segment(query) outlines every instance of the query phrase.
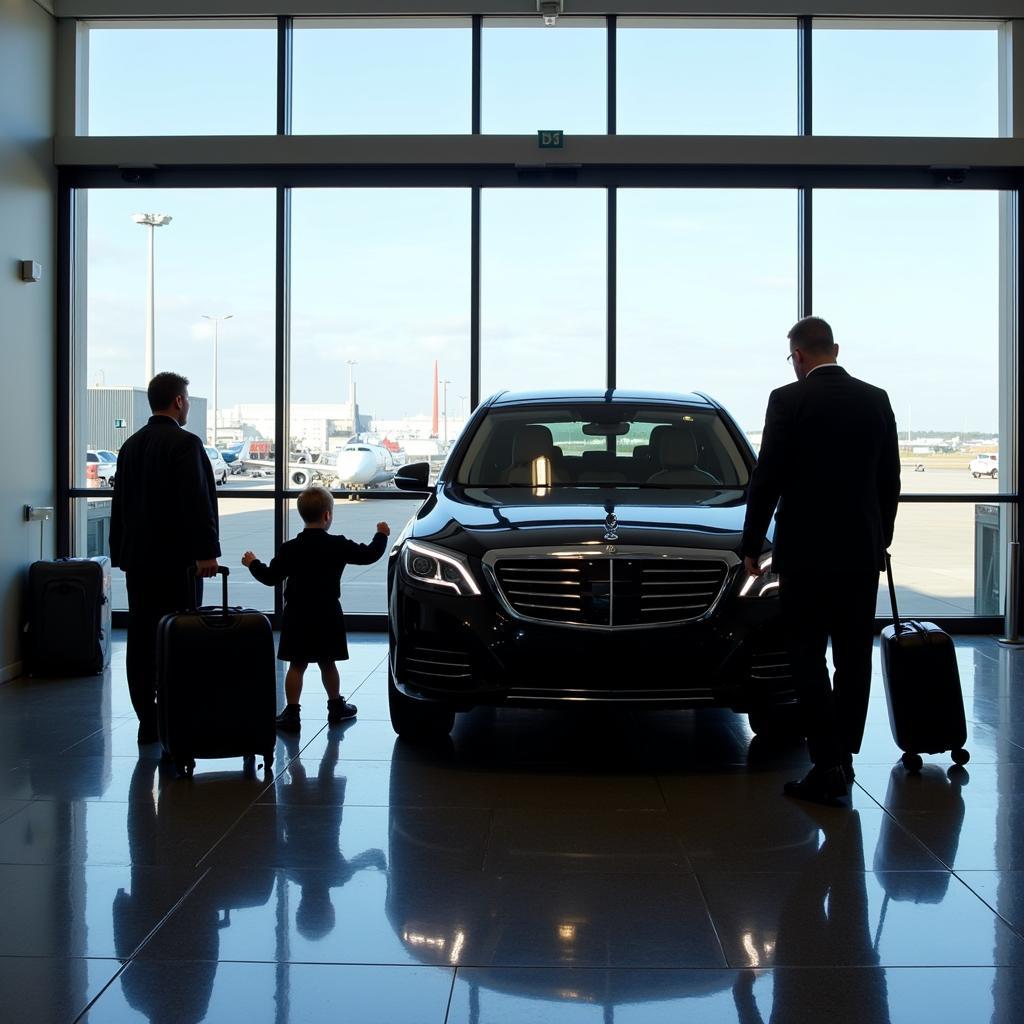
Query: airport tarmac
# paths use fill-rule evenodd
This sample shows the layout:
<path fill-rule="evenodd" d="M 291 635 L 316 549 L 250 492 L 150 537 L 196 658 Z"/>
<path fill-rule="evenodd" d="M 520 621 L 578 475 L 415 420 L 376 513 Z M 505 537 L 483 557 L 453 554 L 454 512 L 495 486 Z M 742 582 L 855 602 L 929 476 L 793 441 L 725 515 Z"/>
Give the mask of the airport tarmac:
<path fill-rule="evenodd" d="M 902 613 L 912 617 L 975 615 L 975 553 L 977 529 L 991 530 L 998 521 L 999 507 L 986 504 L 985 497 L 999 492 L 999 482 L 984 478 L 975 480 L 965 468 L 929 465 L 926 459 L 924 472 L 914 472 L 914 461 L 903 465 L 902 480 L 904 494 L 965 494 L 978 496 L 978 503 L 903 503 L 900 509 L 892 552 Z M 239 562 L 244 551 L 251 549 L 266 562 L 273 553 L 273 500 L 266 498 L 225 497 L 220 501 L 222 562 L 231 568 L 230 599 L 233 604 L 271 610 L 274 592 L 258 583 Z M 358 541 L 369 541 L 379 520 L 388 521 L 395 537 L 419 507 L 420 500 L 407 498 L 378 500 L 368 498 L 357 501 L 338 500 L 334 530 Z M 382 613 L 386 611 L 386 557 L 371 566 L 349 566 L 343 577 L 343 605 L 348 613 Z M 219 493 L 267 489 L 269 480 L 233 476 Z M 126 608 L 123 577 L 115 571 L 114 608 Z M 301 530 L 301 521 L 292 505 L 289 526 L 290 536 Z M 879 615 L 888 615 L 888 594 L 883 586 L 879 593 Z M 832 553 L 838 570 L 842 569 L 843 550 Z M 214 588 L 207 585 L 206 600 L 215 600 Z"/>

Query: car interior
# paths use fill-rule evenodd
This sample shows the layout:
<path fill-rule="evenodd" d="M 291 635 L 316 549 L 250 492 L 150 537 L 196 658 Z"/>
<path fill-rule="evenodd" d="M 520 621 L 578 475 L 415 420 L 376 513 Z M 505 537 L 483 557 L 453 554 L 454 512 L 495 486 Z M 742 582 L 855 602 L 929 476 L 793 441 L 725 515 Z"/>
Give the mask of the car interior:
<path fill-rule="evenodd" d="M 496 424 L 477 451 L 468 452 L 461 475 L 465 484 L 493 486 L 573 486 L 734 487 L 739 483 L 734 459 L 725 452 L 722 440 L 713 433 L 714 416 L 684 417 L 656 424 L 612 421 L 546 423 L 524 420 Z M 649 431 L 648 443 L 622 444 L 622 435 L 644 436 Z M 555 430 L 561 438 L 572 438 L 556 443 Z"/>

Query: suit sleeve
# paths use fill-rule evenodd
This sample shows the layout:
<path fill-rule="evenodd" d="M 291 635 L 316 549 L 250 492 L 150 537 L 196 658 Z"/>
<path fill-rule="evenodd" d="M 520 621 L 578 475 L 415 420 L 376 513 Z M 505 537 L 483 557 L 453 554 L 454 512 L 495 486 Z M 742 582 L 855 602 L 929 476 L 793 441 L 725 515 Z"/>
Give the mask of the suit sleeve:
<path fill-rule="evenodd" d="M 124 489 L 116 486 L 117 479 L 121 478 L 122 462 L 122 457 L 119 453 L 115 475 L 115 485 L 111 505 L 111 515 L 108 532 L 108 543 L 112 567 L 121 567 L 121 552 L 123 540 L 124 502 Z"/>
<path fill-rule="evenodd" d="M 273 586 L 282 581 L 288 575 L 279 556 L 273 558 L 269 566 L 258 560 L 251 563 L 248 568 L 252 576 L 261 583 L 268 586 Z"/>
<path fill-rule="evenodd" d="M 335 538 L 336 548 L 340 562 L 345 564 L 368 565 L 378 560 L 385 552 L 387 545 L 387 537 L 381 533 L 377 533 L 369 544 L 361 544 L 340 536 Z"/>
<path fill-rule="evenodd" d="M 771 519 L 780 498 L 784 473 L 784 466 L 789 439 L 789 419 L 781 393 L 776 390 L 769 398 L 759 457 L 750 482 L 741 549 L 743 557 L 756 558 L 760 555 Z"/>
<path fill-rule="evenodd" d="M 885 547 L 890 547 L 892 543 L 901 487 L 899 446 L 895 418 L 887 395 L 883 395 L 884 434 L 878 468 L 877 486 Z"/>
<path fill-rule="evenodd" d="M 198 437 L 186 435 L 195 439 L 192 443 L 184 444 L 176 460 L 177 486 L 182 528 L 189 538 L 190 556 L 196 560 L 209 560 L 220 556 L 218 508 L 215 496 L 215 483 L 210 462 Z"/>

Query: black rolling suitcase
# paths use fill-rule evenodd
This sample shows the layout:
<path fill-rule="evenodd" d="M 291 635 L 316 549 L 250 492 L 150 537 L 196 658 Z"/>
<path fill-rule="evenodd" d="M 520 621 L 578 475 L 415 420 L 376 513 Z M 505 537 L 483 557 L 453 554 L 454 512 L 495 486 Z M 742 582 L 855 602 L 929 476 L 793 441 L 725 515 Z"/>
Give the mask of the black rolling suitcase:
<path fill-rule="evenodd" d="M 918 771 L 922 765 L 920 754 L 950 751 L 954 762 L 963 765 L 970 759 L 965 748 L 967 733 L 961 686 L 952 638 L 932 622 L 901 620 L 898 611 L 890 557 L 886 554 L 886 566 L 894 623 L 881 632 L 881 657 L 891 729 L 897 745 L 904 751 L 902 761 L 907 770 Z"/>
<path fill-rule="evenodd" d="M 217 569 L 223 580 L 223 605 L 207 606 L 163 617 L 157 635 L 157 703 L 159 736 L 179 775 L 192 776 L 196 758 L 244 757 L 247 769 L 258 754 L 263 756 L 267 772 L 272 768 L 276 738 L 276 667 L 271 624 L 265 615 L 254 610 L 228 607 L 227 567 Z"/>
<path fill-rule="evenodd" d="M 101 673 L 109 665 L 111 630 L 111 570 L 109 557 L 96 557 L 33 562 L 29 569 L 28 586 L 27 651 L 30 672 L 34 675 L 80 675 Z"/>

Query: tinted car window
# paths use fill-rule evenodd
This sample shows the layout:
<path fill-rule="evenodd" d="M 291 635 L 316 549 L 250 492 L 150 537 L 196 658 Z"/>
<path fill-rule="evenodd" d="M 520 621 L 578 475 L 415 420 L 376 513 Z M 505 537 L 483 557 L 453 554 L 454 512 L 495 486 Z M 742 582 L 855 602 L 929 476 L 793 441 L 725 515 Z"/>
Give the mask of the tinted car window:
<path fill-rule="evenodd" d="M 497 408 L 490 411 L 478 428 L 454 477 L 463 486 L 585 487 L 589 486 L 714 488 L 747 486 L 749 470 L 736 442 L 717 410 L 680 407 L 643 408 L 607 404 L 591 406 L 558 406 Z"/>

